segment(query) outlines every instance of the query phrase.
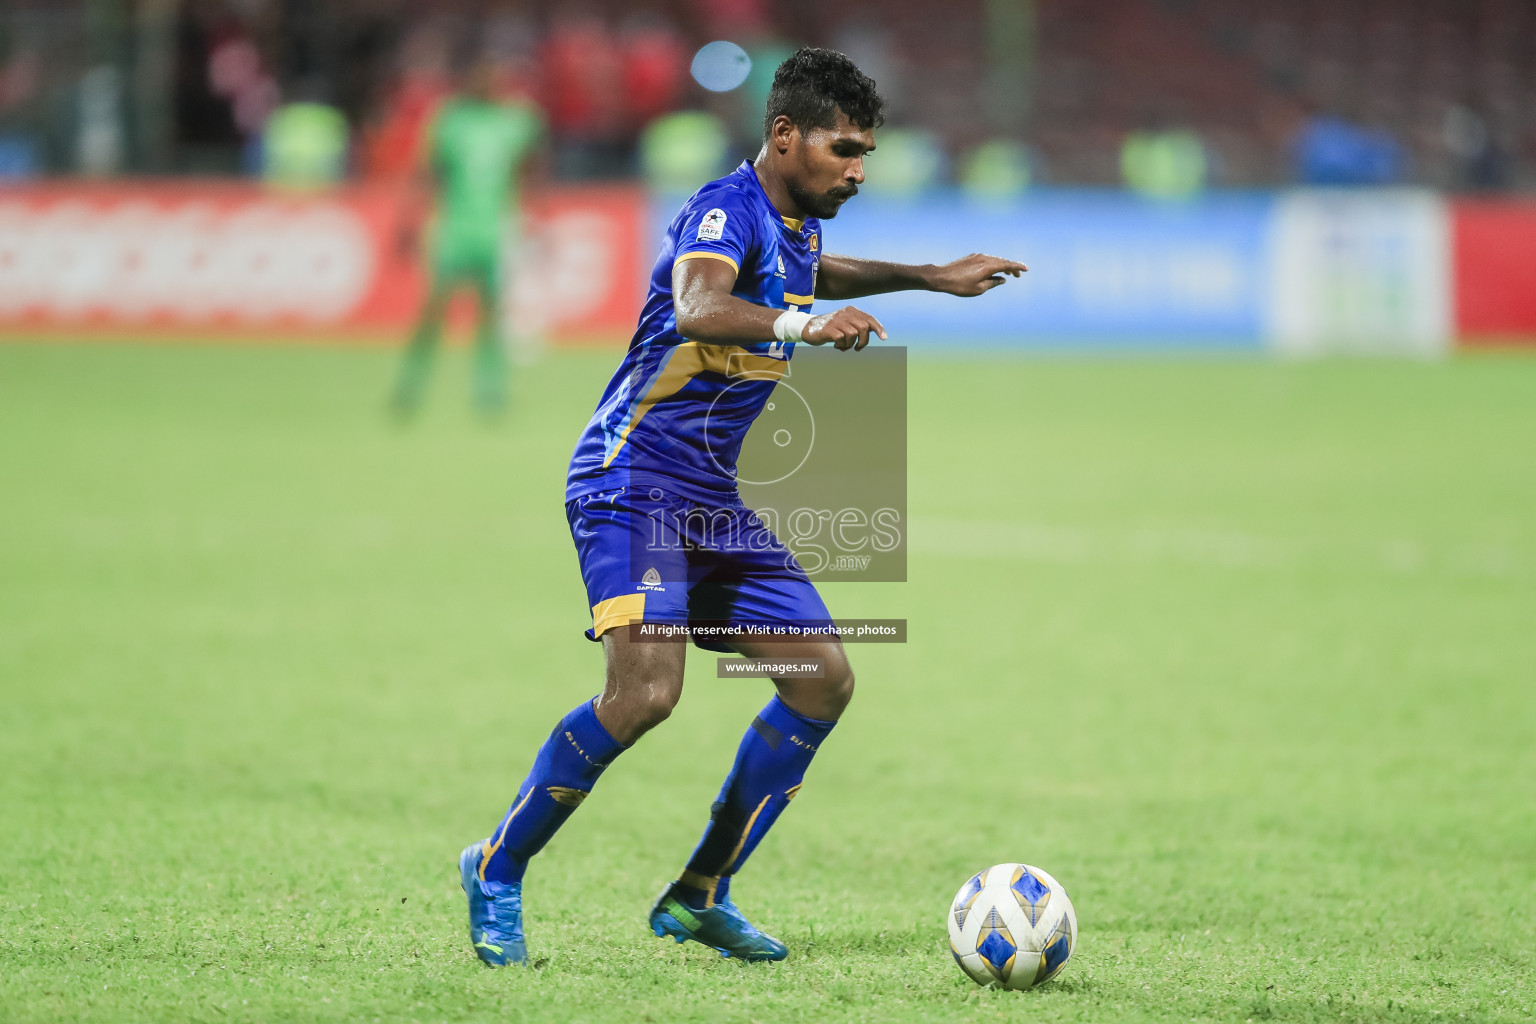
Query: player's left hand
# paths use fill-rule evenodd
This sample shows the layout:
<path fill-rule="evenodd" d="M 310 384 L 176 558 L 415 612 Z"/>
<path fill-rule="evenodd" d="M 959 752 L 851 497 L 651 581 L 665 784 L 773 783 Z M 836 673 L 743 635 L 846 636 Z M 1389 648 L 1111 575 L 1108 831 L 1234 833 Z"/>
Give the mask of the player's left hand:
<path fill-rule="evenodd" d="M 1007 275 L 1017 278 L 1029 268 L 1020 262 L 983 254 L 972 254 L 959 260 L 934 268 L 929 285 L 934 290 L 964 297 L 978 296 L 1004 283 Z"/>

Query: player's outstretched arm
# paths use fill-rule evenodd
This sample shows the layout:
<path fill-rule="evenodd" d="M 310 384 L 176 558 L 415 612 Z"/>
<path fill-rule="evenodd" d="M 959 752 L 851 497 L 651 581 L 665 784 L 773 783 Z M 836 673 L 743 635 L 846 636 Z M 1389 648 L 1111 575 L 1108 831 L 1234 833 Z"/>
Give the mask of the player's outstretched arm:
<path fill-rule="evenodd" d="M 930 290 L 966 297 L 977 296 L 1004 283 L 1007 275 L 1018 277 L 1029 268 L 1020 262 L 982 254 L 973 254 L 944 265 L 904 265 L 827 253 L 821 258 L 815 297 L 837 300 L 902 290 Z"/>
<path fill-rule="evenodd" d="M 678 333 L 692 341 L 729 345 L 769 341 L 803 341 L 813 345 L 832 344 L 839 349 L 863 349 L 873 335 L 886 340 L 885 328 L 872 316 L 851 306 L 817 316 L 779 310 L 751 303 L 731 293 L 737 274 L 732 266 L 718 259 L 696 259 L 678 263 L 673 270 L 673 299 Z"/>

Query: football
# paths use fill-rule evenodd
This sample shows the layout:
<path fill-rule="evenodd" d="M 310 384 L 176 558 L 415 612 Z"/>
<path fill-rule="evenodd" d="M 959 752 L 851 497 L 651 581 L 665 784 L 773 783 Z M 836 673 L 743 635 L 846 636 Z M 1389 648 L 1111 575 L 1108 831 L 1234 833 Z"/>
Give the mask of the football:
<path fill-rule="evenodd" d="M 993 866 L 970 878 L 959 890 L 950 908 L 947 923 L 952 954 L 963 971 L 978 984 L 1021 990 L 1045 983 L 1059 974 L 1071 957 L 1076 944 L 1077 922 L 1074 907 L 1064 888 L 1049 873 L 1028 864 L 1006 863 Z"/>

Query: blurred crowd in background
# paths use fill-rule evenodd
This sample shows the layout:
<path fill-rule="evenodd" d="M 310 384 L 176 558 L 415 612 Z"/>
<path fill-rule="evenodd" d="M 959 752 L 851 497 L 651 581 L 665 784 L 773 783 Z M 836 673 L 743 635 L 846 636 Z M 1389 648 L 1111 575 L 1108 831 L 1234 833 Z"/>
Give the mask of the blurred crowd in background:
<path fill-rule="evenodd" d="M 849 0 L 833 5 L 802 0 L 430 0 L 7 0 L 0 12 L 0 179 L 55 175 L 287 175 L 297 180 L 386 179 L 410 173 L 425 124 L 467 60 L 491 59 L 507 96 L 533 100 L 547 118 L 549 171 L 559 180 L 644 178 L 660 188 L 689 188 L 758 149 L 763 105 L 775 66 L 799 44 L 844 50 L 877 82 L 891 104 L 870 187 L 900 193 L 950 184 L 996 196 L 1043 185 L 1119 185 L 1174 199 L 1211 187 L 1417 183 L 1457 191 L 1536 189 L 1536 4 L 1529 0 L 912 0 Z M 712 93 L 690 73 L 696 52 L 712 40 L 731 40 L 752 59 L 744 83 Z"/>

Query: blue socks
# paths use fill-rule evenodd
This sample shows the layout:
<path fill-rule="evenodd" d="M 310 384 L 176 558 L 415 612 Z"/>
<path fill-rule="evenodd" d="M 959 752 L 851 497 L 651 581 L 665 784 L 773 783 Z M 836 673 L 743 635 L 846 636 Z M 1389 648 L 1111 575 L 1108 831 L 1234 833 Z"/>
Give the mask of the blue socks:
<path fill-rule="evenodd" d="M 678 896 L 695 908 L 707 908 L 727 898 L 730 876 L 737 872 L 796 793 L 817 749 L 836 723 L 808 718 L 792 710 L 775 695 L 754 721 L 739 746 L 733 766 L 712 809 L 711 820 L 675 888 Z"/>
<path fill-rule="evenodd" d="M 542 746 L 529 773 L 519 789 L 518 796 L 485 847 L 479 870 L 481 881 L 508 884 L 521 881 L 529 859 L 543 847 L 589 793 L 601 773 L 626 747 L 614 739 L 597 718 L 593 700 L 579 705 L 560 721 Z"/>
<path fill-rule="evenodd" d="M 807 767 L 836 723 L 808 718 L 792 710 L 775 695 L 754 721 L 738 747 L 735 762 L 712 809 L 711 819 L 677 885 L 677 895 L 692 906 L 704 909 L 727 899 L 730 877 L 739 870 L 799 789 Z M 615 740 L 597 718 L 593 702 L 588 700 L 565 716 L 546 739 L 508 812 L 486 844 L 478 872 L 482 881 L 506 885 L 522 881 L 529 859 L 543 847 L 589 793 L 604 770 L 626 747 Z"/>

